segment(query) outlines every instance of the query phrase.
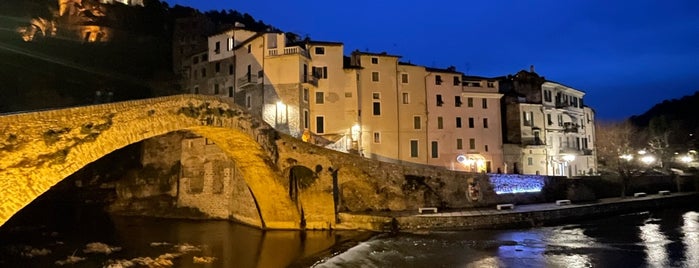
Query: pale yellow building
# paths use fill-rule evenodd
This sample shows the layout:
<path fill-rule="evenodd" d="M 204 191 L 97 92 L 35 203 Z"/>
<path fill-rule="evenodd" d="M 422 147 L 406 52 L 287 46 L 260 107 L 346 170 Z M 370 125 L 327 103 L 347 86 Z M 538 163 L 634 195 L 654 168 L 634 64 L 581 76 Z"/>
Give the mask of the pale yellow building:
<path fill-rule="evenodd" d="M 397 141 L 399 159 L 405 162 L 427 164 L 429 157 L 427 100 L 426 96 L 425 77 L 427 73 L 424 67 L 406 63 L 399 62 L 397 76 L 398 94 L 397 98 L 399 139 Z"/>
<path fill-rule="evenodd" d="M 361 146 L 360 153 L 366 157 L 383 161 L 395 162 L 400 160 L 399 145 L 398 147 L 399 135 L 398 98 L 397 76 L 399 56 L 391 55 L 384 53 L 374 53 L 354 51 L 351 56 L 351 65 L 362 67 L 357 72 L 357 92 L 359 109 Z"/>

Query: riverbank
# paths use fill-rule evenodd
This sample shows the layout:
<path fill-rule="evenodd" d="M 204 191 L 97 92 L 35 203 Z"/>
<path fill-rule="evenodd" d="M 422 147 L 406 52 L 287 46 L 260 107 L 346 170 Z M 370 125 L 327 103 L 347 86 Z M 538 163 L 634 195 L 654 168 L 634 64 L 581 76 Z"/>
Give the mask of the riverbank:
<path fill-rule="evenodd" d="M 699 201 L 699 192 L 690 193 L 672 193 L 668 195 L 648 195 L 644 197 L 610 198 L 600 199 L 593 203 L 573 204 L 560 206 L 554 203 L 547 203 L 524 205 L 519 205 L 510 210 L 498 210 L 494 207 L 458 210 L 445 210 L 438 213 L 431 213 L 421 214 L 416 211 L 386 212 L 354 213 L 340 213 L 339 217 L 341 222 L 337 229 L 363 229 L 375 231 L 386 231 L 419 232 L 434 230 L 460 230 L 529 227 L 533 227 L 617 214 L 655 209 Z"/>

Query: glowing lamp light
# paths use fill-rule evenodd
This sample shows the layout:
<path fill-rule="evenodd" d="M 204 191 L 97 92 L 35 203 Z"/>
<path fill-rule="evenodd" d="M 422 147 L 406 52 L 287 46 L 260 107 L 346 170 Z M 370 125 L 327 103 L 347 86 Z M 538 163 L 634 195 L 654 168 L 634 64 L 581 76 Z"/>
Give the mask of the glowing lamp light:
<path fill-rule="evenodd" d="M 283 102 L 279 101 L 278 100 L 276 104 L 277 108 L 277 109 L 282 110 L 283 110 L 287 107 L 286 106 Z"/>
<path fill-rule="evenodd" d="M 351 128 L 351 139 L 355 141 L 359 139 L 361 129 L 359 124 L 354 124 Z"/>
<path fill-rule="evenodd" d="M 643 150 L 639 150 L 638 153 L 640 155 L 644 155 L 648 152 L 644 150 Z"/>
<path fill-rule="evenodd" d="M 693 161 L 692 157 L 690 156 L 687 155 L 680 157 L 680 161 L 684 163 L 688 163 Z"/>
<path fill-rule="evenodd" d="M 640 160 L 645 164 L 648 165 L 652 164 L 655 160 L 655 157 L 654 157 L 650 155 L 645 155 L 647 156 L 643 156 Z"/>
<path fill-rule="evenodd" d="M 633 160 L 633 155 L 627 154 L 625 154 L 618 157 L 627 161 L 629 161 Z"/>
<path fill-rule="evenodd" d="M 567 162 L 571 162 L 575 160 L 575 155 L 574 155 L 567 154 L 562 156 L 562 159 Z"/>

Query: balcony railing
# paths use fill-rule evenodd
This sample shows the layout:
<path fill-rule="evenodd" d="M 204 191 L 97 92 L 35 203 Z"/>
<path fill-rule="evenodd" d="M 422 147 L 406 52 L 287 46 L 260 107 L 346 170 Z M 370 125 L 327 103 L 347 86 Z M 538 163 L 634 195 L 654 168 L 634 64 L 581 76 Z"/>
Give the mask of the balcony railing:
<path fill-rule="evenodd" d="M 564 132 L 567 133 L 578 133 L 579 125 L 571 122 L 566 122 L 563 124 Z"/>
<path fill-rule="evenodd" d="M 303 83 L 307 83 L 317 87 L 318 85 L 318 78 L 315 76 L 311 75 L 307 75 L 303 77 Z"/>
<path fill-rule="evenodd" d="M 294 47 L 286 47 L 282 49 L 278 49 L 276 48 L 272 49 L 268 49 L 268 55 L 271 56 L 289 55 L 298 54 L 303 55 L 301 56 L 309 57 L 309 55 L 307 51 L 300 47 L 296 46 Z"/>
<path fill-rule="evenodd" d="M 239 87 L 243 87 L 253 85 L 259 84 L 259 80 L 257 75 L 251 74 L 247 74 L 249 75 L 245 75 L 242 77 L 237 79 L 238 81 L 238 85 Z"/>

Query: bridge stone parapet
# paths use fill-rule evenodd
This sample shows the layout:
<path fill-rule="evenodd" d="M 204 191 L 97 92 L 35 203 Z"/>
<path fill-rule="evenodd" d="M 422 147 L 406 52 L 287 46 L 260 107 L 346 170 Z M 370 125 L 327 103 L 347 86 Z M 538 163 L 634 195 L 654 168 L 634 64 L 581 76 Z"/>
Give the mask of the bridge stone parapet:
<path fill-rule="evenodd" d="M 249 114 L 246 109 L 235 105 L 225 98 L 196 95 L 179 95 L 166 97 L 0 116 L 0 221 L 1 225 L 18 211 L 57 183 L 86 165 L 122 147 L 174 131 L 191 131 L 214 142 L 235 164 L 236 175 L 241 177 L 248 188 L 259 213 L 259 217 L 246 217 L 246 223 L 263 228 L 286 229 L 325 229 L 338 227 L 338 212 L 392 211 L 416 210 L 420 207 L 457 208 L 484 205 L 497 199 L 486 174 L 463 173 L 430 166 L 381 162 L 316 146 L 275 130 L 260 119 Z M 207 207 L 217 217 L 226 214 L 213 207 Z M 212 205 L 205 202 L 189 199 L 182 203 Z"/>

